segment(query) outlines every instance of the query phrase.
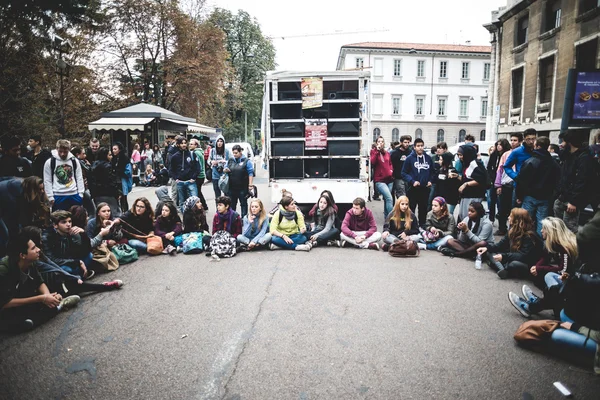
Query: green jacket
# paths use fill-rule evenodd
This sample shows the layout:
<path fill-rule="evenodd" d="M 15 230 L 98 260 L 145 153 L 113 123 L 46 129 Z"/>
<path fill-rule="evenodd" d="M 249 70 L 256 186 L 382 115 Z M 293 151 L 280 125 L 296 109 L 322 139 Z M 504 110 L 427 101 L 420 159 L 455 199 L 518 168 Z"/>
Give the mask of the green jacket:
<path fill-rule="evenodd" d="M 206 162 L 204 158 L 204 151 L 200 149 L 197 149 L 193 151 L 198 159 L 199 167 L 199 172 L 197 178 L 204 179 L 205 179 L 205 166 Z M 200 188 L 197 189 L 200 190 Z"/>

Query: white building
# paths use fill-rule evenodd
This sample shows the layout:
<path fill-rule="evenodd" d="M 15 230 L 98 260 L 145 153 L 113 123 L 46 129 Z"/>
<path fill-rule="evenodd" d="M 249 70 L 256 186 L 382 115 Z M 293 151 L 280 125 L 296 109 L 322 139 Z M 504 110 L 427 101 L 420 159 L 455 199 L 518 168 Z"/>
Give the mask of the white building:
<path fill-rule="evenodd" d="M 488 85 L 493 76 L 490 67 L 491 46 L 484 46 L 365 42 L 341 46 L 337 67 L 338 70 L 371 69 L 371 102 L 369 130 L 374 140 L 380 134 L 386 139 L 386 143 L 399 140 L 400 136 L 408 134 L 414 139 L 418 137 L 423 138 L 427 147 L 444 140 L 449 146 L 464 140 L 464 135 L 471 134 L 478 140 L 486 140 L 486 117 L 488 113 Z"/>

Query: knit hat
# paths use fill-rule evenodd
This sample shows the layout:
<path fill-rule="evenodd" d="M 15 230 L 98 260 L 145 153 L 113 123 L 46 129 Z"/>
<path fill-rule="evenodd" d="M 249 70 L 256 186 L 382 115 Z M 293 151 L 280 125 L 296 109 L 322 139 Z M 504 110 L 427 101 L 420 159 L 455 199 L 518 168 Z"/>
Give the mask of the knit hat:
<path fill-rule="evenodd" d="M 191 196 L 185 201 L 184 206 L 186 210 L 190 210 L 194 208 L 196 204 L 196 203 L 200 201 L 199 197 L 195 196 Z"/>
<path fill-rule="evenodd" d="M 444 206 L 446 204 L 446 200 L 442 197 L 441 196 L 437 196 L 432 200 L 437 202 L 441 205 L 439 206 Z"/>

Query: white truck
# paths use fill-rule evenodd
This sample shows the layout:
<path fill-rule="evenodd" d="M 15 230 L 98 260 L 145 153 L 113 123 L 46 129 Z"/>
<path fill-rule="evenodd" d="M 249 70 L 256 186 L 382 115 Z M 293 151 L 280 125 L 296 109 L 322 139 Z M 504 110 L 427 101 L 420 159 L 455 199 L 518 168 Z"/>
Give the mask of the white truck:
<path fill-rule="evenodd" d="M 280 201 L 283 189 L 291 192 L 296 202 L 304 208 L 316 203 L 321 192 L 326 189 L 331 191 L 337 204 L 345 208 L 357 197 L 368 198 L 369 186 L 369 174 L 367 162 L 371 144 L 367 134 L 370 130 L 368 101 L 370 73 L 361 71 L 301 72 L 267 72 L 265 80 L 262 125 L 265 163 L 268 167 L 272 203 Z"/>

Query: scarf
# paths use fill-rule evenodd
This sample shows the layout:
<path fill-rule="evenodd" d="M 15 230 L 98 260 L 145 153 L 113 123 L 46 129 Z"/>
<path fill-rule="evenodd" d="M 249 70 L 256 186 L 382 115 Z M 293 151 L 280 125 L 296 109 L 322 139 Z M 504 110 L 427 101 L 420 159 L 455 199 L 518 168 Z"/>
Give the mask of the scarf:
<path fill-rule="evenodd" d="M 288 220 L 293 220 L 295 219 L 296 211 L 289 211 L 285 210 L 282 206 L 282 208 L 280 208 L 280 212 L 283 217 Z"/>
<path fill-rule="evenodd" d="M 232 226 L 234 212 L 230 207 L 224 214 L 218 213 L 217 212 L 218 220 L 218 224 L 223 226 L 223 230 L 227 230 L 228 228 Z"/>

